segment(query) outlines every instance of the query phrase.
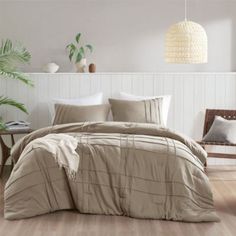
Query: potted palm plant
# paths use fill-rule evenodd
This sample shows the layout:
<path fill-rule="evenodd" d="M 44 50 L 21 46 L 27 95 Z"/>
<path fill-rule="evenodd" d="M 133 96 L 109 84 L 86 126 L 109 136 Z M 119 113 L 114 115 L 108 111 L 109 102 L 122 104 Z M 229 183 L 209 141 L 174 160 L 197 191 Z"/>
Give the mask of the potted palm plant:
<path fill-rule="evenodd" d="M 16 45 L 14 46 L 11 40 L 7 39 L 2 41 L 0 49 L 0 79 L 7 79 L 9 78 L 18 80 L 28 85 L 33 86 L 32 81 L 23 73 L 18 69 L 18 65 L 27 63 L 30 61 L 31 57 L 30 53 L 26 50 L 26 48 L 20 45 Z M 0 107 L 3 105 L 7 105 L 12 106 L 22 111 L 23 112 L 27 113 L 27 110 L 24 104 L 0 94 Z M 0 129 L 5 129 L 5 124 L 0 116 Z"/>
<path fill-rule="evenodd" d="M 89 52 L 92 53 L 93 49 L 92 45 L 88 44 L 84 45 L 86 46 L 81 46 L 80 43 L 81 33 L 78 33 L 75 38 L 76 43 L 70 43 L 66 48 L 69 52 L 69 59 L 74 62 L 77 68 L 77 72 L 85 72 L 85 71 L 87 64 L 86 59 L 86 55 L 87 51 L 91 51 Z"/>

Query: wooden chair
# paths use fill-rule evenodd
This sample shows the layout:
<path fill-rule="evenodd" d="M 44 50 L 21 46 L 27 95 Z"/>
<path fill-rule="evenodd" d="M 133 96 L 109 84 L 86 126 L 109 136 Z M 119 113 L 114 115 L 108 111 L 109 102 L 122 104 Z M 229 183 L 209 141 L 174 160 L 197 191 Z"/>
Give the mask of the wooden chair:
<path fill-rule="evenodd" d="M 225 119 L 232 120 L 236 120 L 236 110 L 228 110 L 210 109 L 206 109 L 205 120 L 204 124 L 203 137 L 205 136 L 211 127 L 213 123 L 215 116 L 220 116 L 224 118 Z M 208 157 L 221 158 L 236 159 L 236 154 L 222 153 L 218 153 L 208 152 Z M 214 145 L 223 146 L 235 146 L 236 148 L 236 144 L 229 143 L 215 142 L 207 142 L 202 141 L 198 142 L 205 150 L 206 146 L 216 146 Z"/>

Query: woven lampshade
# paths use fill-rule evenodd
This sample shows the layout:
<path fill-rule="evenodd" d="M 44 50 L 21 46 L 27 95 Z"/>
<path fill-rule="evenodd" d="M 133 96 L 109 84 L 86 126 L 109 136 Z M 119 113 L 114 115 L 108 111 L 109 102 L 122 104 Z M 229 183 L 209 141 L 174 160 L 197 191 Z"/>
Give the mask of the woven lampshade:
<path fill-rule="evenodd" d="M 176 24 L 172 25 L 169 29 L 166 35 L 165 48 L 165 60 L 167 63 L 186 64 L 203 63 L 207 63 L 207 35 L 203 27 L 197 23 L 190 21 L 185 20 Z"/>

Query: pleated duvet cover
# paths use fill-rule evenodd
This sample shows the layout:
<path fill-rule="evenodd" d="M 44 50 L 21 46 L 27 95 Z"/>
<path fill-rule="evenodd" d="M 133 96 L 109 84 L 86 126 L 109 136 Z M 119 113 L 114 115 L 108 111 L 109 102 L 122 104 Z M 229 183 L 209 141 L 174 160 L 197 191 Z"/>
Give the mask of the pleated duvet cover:
<path fill-rule="evenodd" d="M 52 126 L 38 130 L 26 136 L 16 143 L 11 153 L 15 166 L 5 187 L 4 199 L 5 203 L 4 214 L 6 219 L 21 219 L 61 210 L 75 209 L 80 213 L 114 215 L 120 215 L 148 219 L 160 219 L 191 222 L 218 221 L 219 219 L 215 212 L 213 198 L 208 178 L 204 171 L 204 164 L 206 160 L 206 152 L 195 142 L 191 139 L 154 124 L 114 122 L 84 122 Z"/>

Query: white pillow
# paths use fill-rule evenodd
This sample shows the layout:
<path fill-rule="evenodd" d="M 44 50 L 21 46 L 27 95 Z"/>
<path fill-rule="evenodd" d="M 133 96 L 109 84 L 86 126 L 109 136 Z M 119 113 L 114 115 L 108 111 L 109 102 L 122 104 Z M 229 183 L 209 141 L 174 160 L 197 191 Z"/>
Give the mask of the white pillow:
<path fill-rule="evenodd" d="M 52 99 L 52 101 L 50 105 L 49 109 L 52 119 L 54 118 L 55 112 L 54 106 L 58 103 L 59 104 L 75 105 L 80 106 L 98 105 L 104 104 L 103 103 L 103 93 L 97 93 L 92 95 L 78 98 L 72 99 L 68 99 L 56 98 Z"/>
<path fill-rule="evenodd" d="M 124 100 L 137 101 L 151 99 L 159 98 L 163 98 L 163 104 L 162 108 L 163 120 L 164 125 L 167 126 L 168 115 L 171 99 L 171 95 L 152 96 L 138 96 L 130 94 L 124 92 L 120 92 L 120 99 Z"/>
<path fill-rule="evenodd" d="M 83 106 L 94 105 L 99 105 L 103 104 L 103 93 L 98 93 L 96 94 L 84 97 L 77 98 L 73 99 L 65 99 L 57 98 L 53 99 L 53 101 L 56 105 L 56 103 L 62 104 L 73 105 Z"/>

